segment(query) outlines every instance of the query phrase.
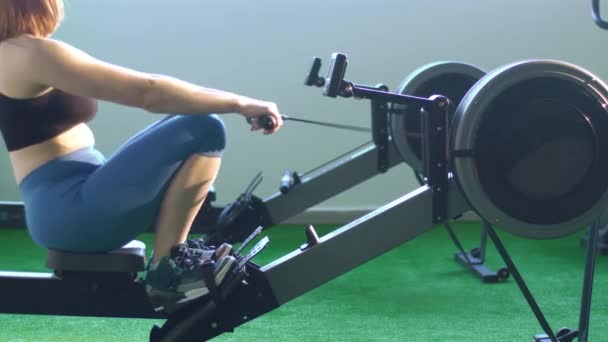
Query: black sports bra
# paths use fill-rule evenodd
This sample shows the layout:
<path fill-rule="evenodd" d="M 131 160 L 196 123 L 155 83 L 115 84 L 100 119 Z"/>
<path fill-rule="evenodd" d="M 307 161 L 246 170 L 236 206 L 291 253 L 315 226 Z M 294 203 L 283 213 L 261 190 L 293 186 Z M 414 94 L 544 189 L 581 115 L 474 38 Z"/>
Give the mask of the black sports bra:
<path fill-rule="evenodd" d="M 9 151 L 13 151 L 48 140 L 66 131 L 80 123 L 87 122 L 93 119 L 97 112 L 97 100 L 70 94 L 57 89 L 53 89 L 39 97 L 27 99 L 16 99 L 0 94 L 0 130 Z"/>

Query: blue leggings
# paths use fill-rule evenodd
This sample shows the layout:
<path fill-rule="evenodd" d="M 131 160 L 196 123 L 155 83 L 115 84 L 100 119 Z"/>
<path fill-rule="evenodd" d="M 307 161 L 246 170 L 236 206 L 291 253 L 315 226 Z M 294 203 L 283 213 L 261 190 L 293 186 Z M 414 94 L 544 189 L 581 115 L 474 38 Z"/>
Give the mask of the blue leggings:
<path fill-rule="evenodd" d="M 225 127 L 216 115 L 175 115 L 166 117 L 143 130 L 118 149 L 107 161 L 101 153 L 92 147 L 84 148 L 50 161 L 36 169 L 26 176 L 19 186 L 25 205 L 27 227 L 34 241 L 43 247 L 78 252 L 101 252 L 119 248 L 153 225 L 155 221 L 166 190 L 175 173 L 190 156 L 197 154 L 212 157 L 221 157 L 226 145 Z"/>

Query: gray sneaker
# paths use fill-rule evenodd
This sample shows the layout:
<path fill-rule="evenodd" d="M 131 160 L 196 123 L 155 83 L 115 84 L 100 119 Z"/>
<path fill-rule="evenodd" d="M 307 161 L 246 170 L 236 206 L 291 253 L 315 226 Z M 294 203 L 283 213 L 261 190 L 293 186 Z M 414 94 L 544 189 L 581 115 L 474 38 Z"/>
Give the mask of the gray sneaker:
<path fill-rule="evenodd" d="M 211 258 L 214 260 L 219 260 L 223 257 L 230 254 L 232 250 L 232 245 L 226 243 L 222 243 L 219 247 L 211 246 L 207 246 L 205 243 L 204 238 L 200 238 L 192 239 L 188 239 L 186 242 L 189 248 L 199 250 L 198 254 L 200 253 L 204 254 L 206 258 Z"/>
<path fill-rule="evenodd" d="M 235 262 L 234 256 L 227 256 L 216 262 L 204 257 L 199 250 L 189 249 L 185 243 L 173 248 L 169 257 L 163 257 L 155 268 L 151 270 L 149 263 L 145 278 L 146 289 L 152 304 L 156 311 L 165 310 L 170 312 L 176 310 L 183 305 L 209 294 L 209 290 L 204 280 L 204 272 L 212 271 L 217 287 L 221 284 Z"/>

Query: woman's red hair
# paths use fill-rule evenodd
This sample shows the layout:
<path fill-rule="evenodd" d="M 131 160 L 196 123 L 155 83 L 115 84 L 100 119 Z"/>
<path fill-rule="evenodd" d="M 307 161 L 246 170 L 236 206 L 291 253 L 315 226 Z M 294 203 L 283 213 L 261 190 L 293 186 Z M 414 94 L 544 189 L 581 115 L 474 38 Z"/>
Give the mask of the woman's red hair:
<path fill-rule="evenodd" d="M 60 23 L 63 18 L 63 0 L 0 0 L 0 41 L 23 34 L 30 34 L 35 36 L 44 37 L 53 33 Z"/>

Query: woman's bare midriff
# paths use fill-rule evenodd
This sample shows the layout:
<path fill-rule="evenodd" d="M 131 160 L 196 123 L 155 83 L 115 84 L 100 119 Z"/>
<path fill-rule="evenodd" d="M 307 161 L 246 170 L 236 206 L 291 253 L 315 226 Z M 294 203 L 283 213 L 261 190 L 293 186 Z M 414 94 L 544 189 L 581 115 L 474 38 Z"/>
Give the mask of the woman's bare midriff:
<path fill-rule="evenodd" d="M 81 123 L 53 138 L 37 144 L 33 145 L 14 151 L 9 152 L 9 155 L 17 184 L 20 184 L 23 179 L 30 173 L 47 162 L 82 148 L 92 146 L 95 144 L 94 136 L 91 130 L 85 123 Z"/>

